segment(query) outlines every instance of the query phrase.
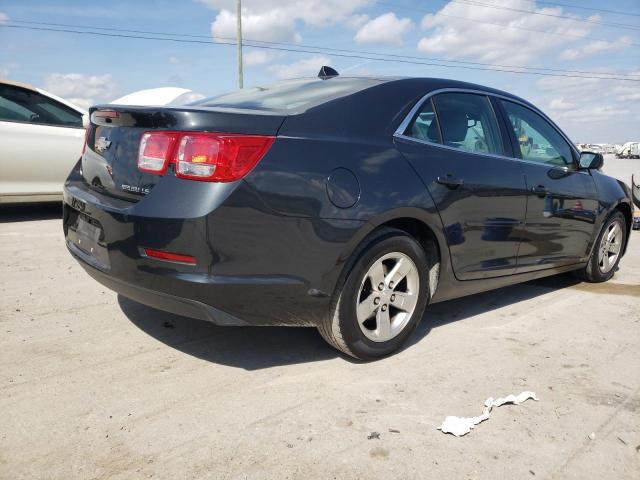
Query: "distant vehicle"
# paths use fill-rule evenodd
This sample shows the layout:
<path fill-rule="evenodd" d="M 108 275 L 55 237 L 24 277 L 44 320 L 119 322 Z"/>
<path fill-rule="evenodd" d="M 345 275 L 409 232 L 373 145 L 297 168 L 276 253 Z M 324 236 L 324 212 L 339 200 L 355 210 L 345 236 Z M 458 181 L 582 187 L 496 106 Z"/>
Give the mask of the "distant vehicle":
<path fill-rule="evenodd" d="M 159 88 L 147 89 L 134 92 L 126 95 L 110 102 L 111 104 L 126 105 L 151 106 L 174 105 L 184 105 L 204 98 L 204 95 L 198 93 L 188 89 L 175 87 L 161 87 Z"/>
<path fill-rule="evenodd" d="M 619 149 L 616 153 L 616 158 L 640 158 L 640 143 L 636 142 L 627 142 L 619 148 Z"/>
<path fill-rule="evenodd" d="M 64 181 L 82 153 L 85 130 L 83 126 L 83 117 L 87 112 L 83 109 L 54 95 L 29 85 L 1 80 L 0 85 L 0 203 L 20 203 L 58 201 L 62 199 L 62 190 Z"/>
<path fill-rule="evenodd" d="M 63 226 L 67 248 L 93 278 L 124 296 L 159 309 L 224 325 L 267 325 L 316 326 L 329 345 L 360 359 L 375 359 L 398 350 L 420 322 L 429 304 L 572 270 L 591 283 L 611 279 L 626 249 L 633 211 L 628 186 L 602 173 L 602 154 L 577 151 L 563 132 L 532 104 L 503 91 L 452 80 L 424 78 L 339 77 L 322 69 L 320 77 L 292 80 L 265 87 L 242 90 L 184 106 L 147 107 L 107 105 L 93 107 L 85 152 L 65 184 Z"/>

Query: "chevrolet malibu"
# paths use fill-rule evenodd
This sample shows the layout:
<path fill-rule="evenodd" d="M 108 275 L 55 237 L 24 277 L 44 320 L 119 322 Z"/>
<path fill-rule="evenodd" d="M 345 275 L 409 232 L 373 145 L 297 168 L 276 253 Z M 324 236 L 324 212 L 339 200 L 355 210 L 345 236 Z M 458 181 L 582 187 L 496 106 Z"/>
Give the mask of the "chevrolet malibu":
<path fill-rule="evenodd" d="M 324 71 L 318 78 L 300 79 L 223 95 L 180 107 L 99 106 L 92 108 L 85 150 L 64 188 L 64 233 L 69 251 L 93 278 L 121 295 L 162 310 L 223 325 L 315 326 L 330 345 L 353 357 L 372 360 L 396 351 L 416 328 L 429 304 L 572 270 L 589 282 L 604 282 L 614 275 L 628 242 L 634 212 L 628 186 L 601 173 L 602 155 L 577 151 L 564 133 L 535 106 L 506 92 L 458 81 L 428 78 L 348 78 Z"/>

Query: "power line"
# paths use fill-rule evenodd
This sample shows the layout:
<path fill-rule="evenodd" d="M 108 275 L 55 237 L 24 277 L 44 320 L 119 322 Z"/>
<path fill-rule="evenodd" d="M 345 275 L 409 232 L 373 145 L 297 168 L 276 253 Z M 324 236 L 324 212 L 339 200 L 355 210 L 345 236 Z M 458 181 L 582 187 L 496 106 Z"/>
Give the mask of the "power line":
<path fill-rule="evenodd" d="M 629 29 L 634 30 L 640 30 L 640 25 L 632 25 L 613 22 L 603 22 L 598 20 L 594 20 L 586 18 L 577 18 L 566 15 L 555 14 L 542 12 L 499 5 L 485 3 L 474 0 L 449 0 L 450 2 L 490 8 L 517 12 L 548 17 L 558 18 L 573 21 L 594 24 L 604 26 Z"/>
<path fill-rule="evenodd" d="M 616 10 L 603 9 L 599 8 L 591 7 L 587 7 L 579 5 L 553 2 L 543 1 L 539 0 L 535 0 L 536 3 L 553 6 L 558 6 L 562 7 L 579 9 L 584 10 L 593 11 L 618 15 L 640 16 L 640 13 L 627 12 Z"/>
<path fill-rule="evenodd" d="M 268 41 L 248 39 L 245 36 L 244 41 L 261 44 L 282 46 L 296 48 L 303 48 L 321 50 L 329 52 L 343 52 L 371 56 L 388 57 L 415 60 L 462 64 L 513 69 L 567 73 L 575 73 L 600 76 L 618 76 L 622 75 L 631 77 L 640 75 L 617 73 L 551 68 L 488 63 L 460 60 L 452 60 L 420 56 L 415 56 L 385 53 L 348 49 L 342 49 L 315 45 Z M 229 37 L 206 35 L 187 34 L 175 32 L 162 32 L 143 30 L 124 29 L 112 27 L 101 27 L 85 25 L 56 23 L 21 21 L 12 20 L 13 23 L 20 23 L 61 27 L 79 28 L 151 35 L 158 35 L 178 37 L 199 38 L 234 41 L 237 37 Z M 257 45 L 247 45 L 255 47 Z"/>
<path fill-rule="evenodd" d="M 446 65 L 441 63 L 418 61 L 406 59 L 394 59 L 342 53 L 332 53 L 333 56 L 347 58 L 360 59 L 383 62 L 411 64 L 447 68 L 455 68 L 471 70 L 487 71 L 542 76 L 624 81 L 640 82 L 640 78 L 603 76 L 591 76 L 532 71 L 524 71 L 518 67 L 510 69 L 463 65 Z M 119 34 L 113 33 L 50 28 L 44 27 L 34 27 L 18 25 L 1 24 L 0 28 L 13 28 L 40 31 L 48 31 L 86 35 L 134 39 L 165 41 L 184 43 L 219 45 L 236 45 L 236 42 L 228 41 L 211 41 L 192 39 L 186 39 Z M 247 46 L 261 49 L 292 52 L 317 54 L 328 53 L 317 49 L 306 49 L 252 44 Z"/>
<path fill-rule="evenodd" d="M 564 37 L 571 37 L 583 40 L 592 39 L 590 40 L 611 41 L 602 37 L 595 37 L 588 35 L 584 35 L 566 32 L 553 32 L 513 25 L 507 25 L 499 23 L 451 14 L 442 13 L 438 11 L 421 8 L 395 4 L 383 1 L 377 1 L 377 4 L 382 5 L 386 5 L 398 9 L 413 11 L 417 11 L 441 17 L 453 18 L 475 23 L 479 23 L 491 25 L 509 29 L 528 31 L 548 35 Z M 633 42 L 623 39 L 619 42 L 631 46 L 640 46 L 640 43 Z M 450 1 L 448 0 L 440 0 L 443 1 Z"/>
<path fill-rule="evenodd" d="M 583 10 L 599 12 L 612 14 L 616 15 L 633 16 L 640 16 L 640 13 L 629 12 L 618 10 L 614 10 L 591 7 L 588 7 L 580 5 L 537 0 L 529 0 L 538 4 L 547 5 L 554 7 L 563 7 Z M 442 2 L 447 3 L 451 0 L 438 0 Z"/>
<path fill-rule="evenodd" d="M 475 23 L 481 23 L 509 29 L 528 31 L 548 35 L 566 37 L 571 37 L 583 40 L 592 40 L 611 41 L 608 39 L 565 32 L 553 32 L 512 25 L 506 25 L 499 23 L 480 20 L 472 18 L 455 15 L 446 14 L 417 7 L 408 7 L 380 1 L 378 4 L 392 6 L 396 8 L 413 11 L 417 11 L 445 17 L 454 18 Z M 134 33 L 150 33 L 144 31 L 107 28 L 92 26 L 83 26 L 59 23 L 37 22 L 11 19 L 11 23 L 20 23 L 42 25 L 87 28 L 102 30 L 112 30 L 129 32 Z M 630 46 L 639 47 L 640 43 L 629 41 L 621 38 L 619 42 Z M 181 36 L 195 38 L 213 38 L 209 35 L 200 35 L 178 34 Z M 161 32 L 153 32 L 154 34 L 163 35 L 175 35 Z M 231 39 L 235 37 L 219 37 L 225 39 L 227 38 Z M 265 44 L 270 42 L 261 42 Z"/>

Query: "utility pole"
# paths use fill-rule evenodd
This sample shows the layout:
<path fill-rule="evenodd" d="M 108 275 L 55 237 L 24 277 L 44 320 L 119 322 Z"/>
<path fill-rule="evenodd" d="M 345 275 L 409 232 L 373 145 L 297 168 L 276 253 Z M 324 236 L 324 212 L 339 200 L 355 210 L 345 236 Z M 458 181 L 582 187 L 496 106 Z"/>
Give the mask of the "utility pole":
<path fill-rule="evenodd" d="M 241 0 L 236 0 L 237 14 L 237 52 L 238 74 L 238 84 L 240 89 L 244 88 L 243 87 L 243 67 L 242 44 L 242 26 L 241 11 L 242 9 L 241 4 Z"/>

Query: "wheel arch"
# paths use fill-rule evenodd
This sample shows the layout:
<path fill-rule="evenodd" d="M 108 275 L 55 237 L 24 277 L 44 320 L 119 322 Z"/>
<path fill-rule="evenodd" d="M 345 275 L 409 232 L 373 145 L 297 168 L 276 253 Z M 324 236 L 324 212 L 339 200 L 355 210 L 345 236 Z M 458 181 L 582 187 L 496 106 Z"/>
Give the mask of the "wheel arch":
<path fill-rule="evenodd" d="M 366 248 L 367 238 L 378 230 L 385 228 L 394 228 L 406 232 L 418 241 L 428 255 L 436 255 L 432 258 L 437 264 L 437 270 L 429 273 L 436 275 L 436 285 L 442 277 L 450 271 L 450 259 L 441 221 L 437 213 L 414 207 L 405 207 L 386 212 L 366 222 L 352 240 L 341 258 L 345 259 L 334 287 L 338 289 L 348 273 Z M 435 247 L 435 252 L 430 247 L 432 243 Z M 429 293 L 432 298 L 435 290 Z"/>
<path fill-rule="evenodd" d="M 626 229 L 626 236 L 624 248 L 623 255 L 625 254 L 627 249 L 632 229 L 633 217 L 633 210 L 630 204 L 624 201 L 621 201 L 617 204 L 616 204 L 612 211 L 616 210 L 621 212 L 625 217 Z"/>

